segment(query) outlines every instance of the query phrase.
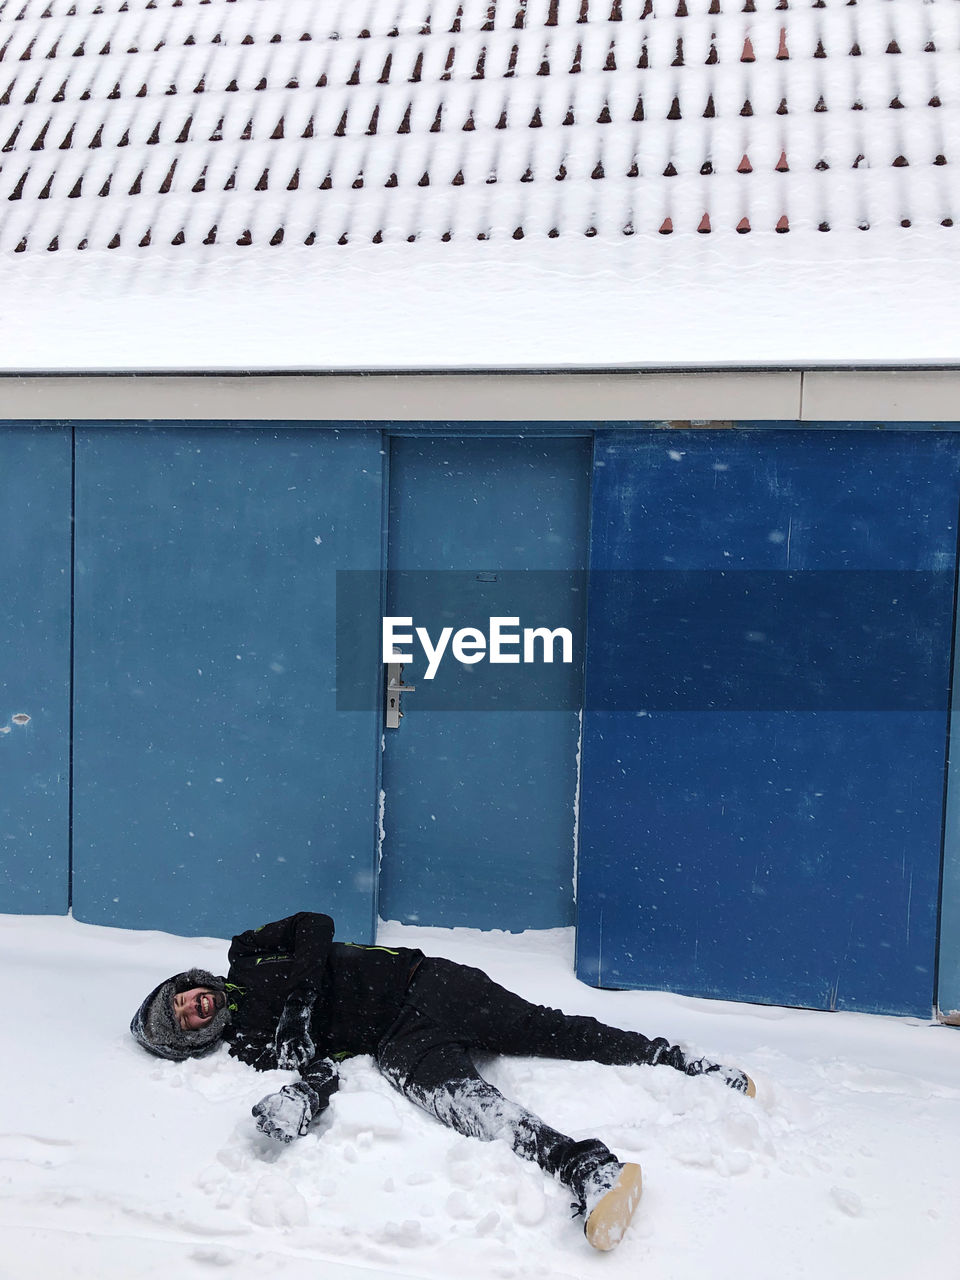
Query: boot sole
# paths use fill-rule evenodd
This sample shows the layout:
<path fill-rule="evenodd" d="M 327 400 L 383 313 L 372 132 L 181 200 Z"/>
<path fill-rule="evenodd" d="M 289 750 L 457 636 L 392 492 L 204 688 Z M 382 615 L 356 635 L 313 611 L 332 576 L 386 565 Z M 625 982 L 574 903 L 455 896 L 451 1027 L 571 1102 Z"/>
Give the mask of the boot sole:
<path fill-rule="evenodd" d="M 640 1199 L 642 1188 L 641 1167 L 637 1164 L 626 1163 L 623 1167 L 615 1184 L 597 1203 L 585 1223 L 584 1231 L 588 1244 L 600 1251 L 610 1251 L 619 1244 L 631 1220 Z"/>

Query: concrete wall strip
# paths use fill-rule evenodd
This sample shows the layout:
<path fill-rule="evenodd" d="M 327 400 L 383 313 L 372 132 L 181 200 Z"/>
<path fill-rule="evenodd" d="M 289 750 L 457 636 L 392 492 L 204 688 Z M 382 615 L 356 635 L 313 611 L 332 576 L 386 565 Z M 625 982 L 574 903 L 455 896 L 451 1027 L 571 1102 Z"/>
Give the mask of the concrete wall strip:
<path fill-rule="evenodd" d="M 954 423 L 960 420 L 960 372 L 949 370 L 879 370 L 875 371 L 808 371 L 803 374 L 801 419 L 805 421 L 912 423 Z"/>
<path fill-rule="evenodd" d="M 663 373 L 377 374 L 77 376 L 11 376 L 0 378 L 0 415 L 8 420 L 139 421 L 143 420 L 341 422 L 680 422 L 814 422 L 951 423 L 960 419 L 960 371 L 900 370 Z"/>
<path fill-rule="evenodd" d="M 9 420 L 142 421 L 146 420 L 336 422 L 544 422 L 653 421 L 660 422 L 791 421 L 800 417 L 801 388 L 799 372 L 711 373 L 486 374 L 195 376 L 19 376 L 0 379 L 0 416 Z"/>

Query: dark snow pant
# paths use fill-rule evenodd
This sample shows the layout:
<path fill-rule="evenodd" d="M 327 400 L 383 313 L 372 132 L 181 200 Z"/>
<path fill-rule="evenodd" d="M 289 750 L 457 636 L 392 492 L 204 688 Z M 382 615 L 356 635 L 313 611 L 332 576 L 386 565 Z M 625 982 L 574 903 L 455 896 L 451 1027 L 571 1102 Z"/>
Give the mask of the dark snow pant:
<path fill-rule="evenodd" d="M 534 1056 L 617 1065 L 664 1063 L 683 1070 L 683 1053 L 663 1039 L 650 1040 L 640 1034 L 607 1026 L 590 1017 L 574 1016 L 530 1003 L 495 983 L 482 971 L 439 958 L 424 959 L 409 987 L 402 1010 L 379 1044 L 376 1057 L 381 1071 L 402 1094 L 457 1132 L 484 1140 L 505 1139 L 519 1156 L 534 1162 L 577 1192 L 598 1162 L 614 1159 L 599 1141 L 577 1142 L 547 1125 L 538 1116 L 508 1099 L 481 1076 L 472 1059 L 471 1051 L 518 1056 Z"/>

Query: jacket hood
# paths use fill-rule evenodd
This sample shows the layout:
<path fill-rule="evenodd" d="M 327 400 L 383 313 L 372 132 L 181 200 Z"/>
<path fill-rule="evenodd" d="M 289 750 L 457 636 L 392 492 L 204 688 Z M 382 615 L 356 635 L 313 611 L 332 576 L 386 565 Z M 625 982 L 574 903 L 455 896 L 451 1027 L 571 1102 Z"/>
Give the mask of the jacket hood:
<path fill-rule="evenodd" d="M 143 1048 L 156 1056 L 176 1061 L 201 1056 L 212 1051 L 222 1038 L 230 1018 L 230 1009 L 225 1005 L 205 1027 L 183 1031 L 173 1013 L 172 1001 L 174 996 L 195 987 L 205 987 L 215 991 L 225 991 L 225 979 L 201 969 L 191 969 L 167 979 L 154 988 L 141 1004 L 130 1023 L 131 1034 Z"/>

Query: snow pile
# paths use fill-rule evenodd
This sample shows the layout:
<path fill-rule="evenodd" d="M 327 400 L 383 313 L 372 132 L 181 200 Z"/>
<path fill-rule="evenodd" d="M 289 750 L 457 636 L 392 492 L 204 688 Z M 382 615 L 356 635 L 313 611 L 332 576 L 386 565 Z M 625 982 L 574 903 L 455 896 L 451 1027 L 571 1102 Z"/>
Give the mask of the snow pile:
<path fill-rule="evenodd" d="M 383 925 L 380 941 L 410 944 L 482 967 L 530 998 L 679 1040 L 750 1069 L 759 1083 L 756 1101 L 664 1068 L 618 1068 L 517 1059 L 492 1062 L 485 1071 L 502 1090 L 575 1137 L 597 1136 L 644 1167 L 647 1188 L 634 1225 L 615 1255 L 594 1255 L 568 1211 L 569 1195 L 498 1142 L 487 1145 L 450 1133 L 399 1097 L 365 1057 L 346 1064 L 332 1108 L 308 1136 L 286 1148 L 257 1135 L 249 1106 L 289 1077 L 281 1072 L 258 1075 L 222 1053 L 181 1065 L 150 1059 L 129 1038 L 125 1025 L 143 994 L 163 975 L 193 964 L 223 970 L 224 942 L 84 926 L 67 918 L 0 917 L 3 982 L 0 1013 L 8 1030 L 0 1084 L 0 1217 L 5 1245 L 0 1274 L 13 1280 L 43 1280 L 68 1273 L 83 1280 L 143 1280 L 223 1274 L 243 1280 L 356 1277 L 583 1278 L 602 1266 L 607 1277 L 643 1275 L 650 1280 L 769 1280 L 769 1276 L 944 1280 L 955 1275 L 956 1144 L 960 1136 L 960 1033 L 910 1020 L 732 1005 L 650 993 L 597 992 L 578 984 L 570 973 L 571 931 L 513 936 Z"/>

